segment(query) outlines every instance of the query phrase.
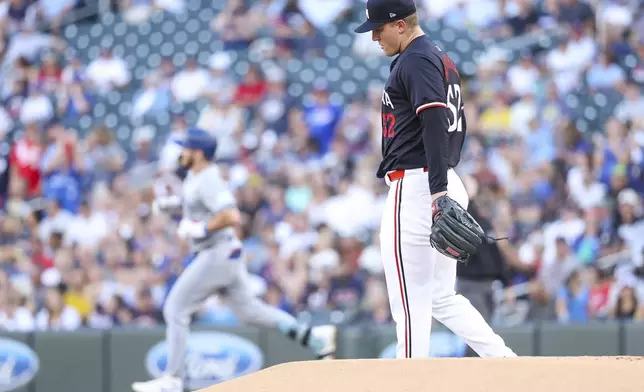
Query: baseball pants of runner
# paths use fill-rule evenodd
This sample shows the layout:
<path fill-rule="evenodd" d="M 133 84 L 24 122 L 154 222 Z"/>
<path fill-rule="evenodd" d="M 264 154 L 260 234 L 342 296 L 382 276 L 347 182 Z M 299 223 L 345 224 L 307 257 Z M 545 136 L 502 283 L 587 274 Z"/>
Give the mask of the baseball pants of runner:
<path fill-rule="evenodd" d="M 405 170 L 404 178 L 392 181 L 386 176 L 386 182 L 390 186 L 383 214 L 380 237 L 382 257 L 392 316 L 396 324 L 397 340 L 396 358 L 429 358 L 431 325 L 433 317 L 460 337 L 481 357 L 508 357 L 516 355 L 492 329 L 466 298 L 455 293 L 457 261 L 440 254 L 430 244 L 432 201 L 426 172 L 422 169 Z M 465 187 L 456 173 L 451 168 L 448 172 L 448 196 L 458 202 L 463 208 L 467 208 L 469 200 Z"/>
<path fill-rule="evenodd" d="M 244 259 L 236 252 L 240 251 L 231 243 L 223 242 L 199 252 L 179 277 L 166 300 L 163 311 L 167 326 L 166 336 L 169 347 L 169 353 L 167 373 L 179 377 L 183 376 L 185 360 L 186 341 L 192 316 L 210 295 L 221 294 L 226 303 L 244 324 L 273 328 L 296 326 L 297 322 L 290 314 L 267 304 L 253 295 L 248 280 L 248 274 Z"/>

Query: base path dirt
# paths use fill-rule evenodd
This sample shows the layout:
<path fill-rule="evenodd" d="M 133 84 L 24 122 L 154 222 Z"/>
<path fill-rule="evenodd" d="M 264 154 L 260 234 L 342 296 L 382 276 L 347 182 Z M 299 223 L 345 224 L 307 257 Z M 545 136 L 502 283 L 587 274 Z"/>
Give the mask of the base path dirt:
<path fill-rule="evenodd" d="M 644 392 L 644 357 L 522 357 L 512 358 L 483 359 L 479 358 L 419 359 L 398 360 L 384 359 L 349 360 L 294 362 L 272 367 L 220 384 L 198 391 L 203 392 L 410 392 L 607 392 Z"/>

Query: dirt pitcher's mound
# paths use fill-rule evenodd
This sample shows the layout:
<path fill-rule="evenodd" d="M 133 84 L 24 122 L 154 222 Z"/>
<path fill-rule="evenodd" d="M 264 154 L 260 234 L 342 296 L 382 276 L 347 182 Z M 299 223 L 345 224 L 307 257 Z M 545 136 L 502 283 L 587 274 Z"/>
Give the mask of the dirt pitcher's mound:
<path fill-rule="evenodd" d="M 198 392 L 398 392 L 506 392 L 644 392 L 644 357 L 521 357 L 517 358 L 482 359 L 475 358 L 392 360 L 384 359 L 295 362 L 279 365 L 205 389 Z"/>

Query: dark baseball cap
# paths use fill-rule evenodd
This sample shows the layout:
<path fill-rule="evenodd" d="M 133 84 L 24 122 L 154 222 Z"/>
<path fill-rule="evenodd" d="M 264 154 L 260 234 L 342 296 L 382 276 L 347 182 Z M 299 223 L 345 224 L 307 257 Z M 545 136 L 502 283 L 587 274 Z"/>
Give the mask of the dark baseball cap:
<path fill-rule="evenodd" d="M 406 18 L 416 12 L 416 6 L 414 0 L 367 0 L 366 10 L 367 20 L 353 31 L 357 33 L 365 33 L 376 29 L 385 24 Z"/>

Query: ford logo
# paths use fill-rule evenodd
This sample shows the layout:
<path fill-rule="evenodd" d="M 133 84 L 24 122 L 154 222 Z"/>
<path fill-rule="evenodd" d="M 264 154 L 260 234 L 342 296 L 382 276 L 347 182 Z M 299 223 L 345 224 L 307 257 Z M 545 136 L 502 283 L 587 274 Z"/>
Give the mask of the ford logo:
<path fill-rule="evenodd" d="M 184 374 L 185 386 L 191 390 L 200 389 L 225 381 L 260 370 L 263 366 L 264 359 L 263 354 L 257 345 L 250 341 L 235 335 L 218 332 L 195 332 L 190 335 L 187 341 L 187 349 Z M 168 361 L 168 343 L 164 341 L 153 346 L 149 351 L 146 358 L 146 369 L 152 377 L 160 377 L 166 369 Z"/>
<path fill-rule="evenodd" d="M 466 352 L 467 347 L 462 339 L 450 332 L 444 331 L 431 332 L 430 339 L 430 353 L 429 357 L 464 357 Z M 380 354 L 379 357 L 392 359 L 396 357 L 396 342 L 389 344 Z"/>
<path fill-rule="evenodd" d="M 10 391 L 16 389 L 25 385 L 31 381 L 37 373 L 39 369 L 39 359 L 29 346 L 17 341 L 0 337 L 0 392 Z"/>

